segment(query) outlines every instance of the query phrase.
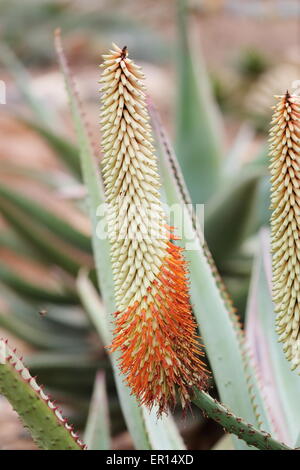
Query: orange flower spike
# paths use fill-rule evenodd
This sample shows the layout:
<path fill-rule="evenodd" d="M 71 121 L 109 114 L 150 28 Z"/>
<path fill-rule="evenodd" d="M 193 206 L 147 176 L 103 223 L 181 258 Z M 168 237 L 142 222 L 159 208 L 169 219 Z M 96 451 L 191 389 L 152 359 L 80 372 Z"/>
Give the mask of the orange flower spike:
<path fill-rule="evenodd" d="M 111 349 L 120 351 L 119 365 L 127 383 L 140 403 L 150 407 L 157 405 L 159 415 L 175 405 L 177 389 L 183 408 L 191 401 L 193 387 L 204 389 L 207 383 L 207 375 L 196 333 L 196 324 L 192 315 L 188 292 L 187 271 L 182 249 L 172 243 L 176 238 L 167 224 L 160 200 L 157 164 L 153 146 L 145 97 L 142 70 L 128 58 L 127 47 L 121 49 L 114 45 L 112 50 L 104 56 L 103 71 L 100 82 L 102 86 L 102 111 L 101 116 L 103 159 L 103 174 L 108 212 L 108 224 L 115 289 L 115 296 L 118 309 L 116 313 L 115 327 Z"/>

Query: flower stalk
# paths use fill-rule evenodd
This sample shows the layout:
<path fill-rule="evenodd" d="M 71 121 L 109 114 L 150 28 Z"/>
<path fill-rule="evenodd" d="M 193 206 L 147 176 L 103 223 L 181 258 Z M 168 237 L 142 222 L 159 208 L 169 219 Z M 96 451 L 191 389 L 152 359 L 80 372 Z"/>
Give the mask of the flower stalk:
<path fill-rule="evenodd" d="M 300 242 L 299 238 L 300 230 L 300 100 L 298 96 L 291 96 L 287 90 L 286 95 L 277 97 L 278 102 L 275 108 L 270 132 L 271 180 L 271 205 L 272 213 L 271 220 L 272 242 L 273 300 L 275 305 L 276 319 L 276 329 L 280 340 L 284 344 L 283 348 L 287 359 L 291 362 L 293 370 L 300 366 Z"/>
<path fill-rule="evenodd" d="M 159 188 L 160 184 L 145 98 L 144 76 L 141 70 L 128 56 L 127 47 L 121 49 L 116 45 L 104 58 L 101 82 L 102 101 L 101 124 L 102 131 L 103 167 L 102 171 L 108 208 L 108 233 L 111 245 L 111 255 L 115 286 L 115 297 L 118 309 L 116 313 L 115 327 L 111 350 L 120 352 L 119 366 L 133 393 L 141 403 L 149 407 L 157 405 L 159 415 L 175 405 L 177 389 L 183 409 L 190 402 L 193 387 L 204 389 L 208 380 L 196 331 L 196 324 L 192 315 L 188 291 L 187 268 L 182 249 L 173 242 L 176 238 L 167 223 L 160 199 Z"/>

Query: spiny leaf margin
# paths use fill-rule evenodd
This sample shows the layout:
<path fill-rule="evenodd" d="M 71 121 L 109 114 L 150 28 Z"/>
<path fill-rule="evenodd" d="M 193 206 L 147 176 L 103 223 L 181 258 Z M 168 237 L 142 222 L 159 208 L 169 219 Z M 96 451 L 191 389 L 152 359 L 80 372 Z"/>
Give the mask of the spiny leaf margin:
<path fill-rule="evenodd" d="M 41 449 L 48 450 L 83 450 L 87 448 L 82 442 L 63 416 L 57 406 L 51 401 L 49 397 L 37 383 L 24 365 L 22 361 L 16 354 L 16 349 L 12 350 L 8 345 L 7 341 L 0 339 L 0 393 L 6 397 L 20 417 L 23 423 L 29 430 L 33 439 Z"/>

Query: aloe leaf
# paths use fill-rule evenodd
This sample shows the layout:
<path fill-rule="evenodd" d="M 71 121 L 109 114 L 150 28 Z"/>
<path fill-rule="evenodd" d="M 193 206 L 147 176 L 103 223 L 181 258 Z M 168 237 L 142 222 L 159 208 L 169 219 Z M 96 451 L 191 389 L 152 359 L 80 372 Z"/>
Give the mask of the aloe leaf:
<path fill-rule="evenodd" d="M 6 229 L 2 229 L 0 233 L 0 244 L 1 248 L 6 248 L 21 256 L 24 256 L 32 260 L 42 261 L 43 259 L 29 243 L 12 229 L 8 228 Z"/>
<path fill-rule="evenodd" d="M 2 42 L 0 49 L 0 60 L 12 75 L 21 94 L 26 103 L 31 110 L 36 119 L 37 123 L 32 122 L 24 118 L 20 118 L 26 124 L 37 131 L 41 136 L 45 138 L 50 146 L 54 149 L 65 164 L 73 173 L 77 177 L 81 177 L 80 163 L 77 149 L 63 137 L 51 129 L 58 129 L 60 120 L 54 111 L 37 97 L 33 91 L 31 85 L 31 78 L 24 66 L 12 50 Z"/>
<path fill-rule="evenodd" d="M 252 167 L 257 167 L 261 168 L 262 167 L 266 169 L 268 167 L 269 161 L 269 146 L 265 142 L 260 149 L 256 157 L 247 164 L 247 166 Z"/>
<path fill-rule="evenodd" d="M 216 421 L 229 432 L 234 434 L 244 441 L 250 446 L 253 446 L 261 450 L 293 450 L 283 443 L 277 441 L 267 432 L 258 430 L 252 425 L 248 423 L 243 419 L 234 415 L 226 406 L 213 399 L 210 395 L 204 392 L 195 391 L 194 403 L 206 413 L 210 417 Z"/>
<path fill-rule="evenodd" d="M 257 227 L 255 227 L 256 230 L 264 226 L 268 226 L 270 221 L 270 203 L 271 205 L 270 195 L 271 185 L 269 176 L 265 176 L 261 181 L 258 188 L 257 216 Z"/>
<path fill-rule="evenodd" d="M 234 450 L 234 448 L 232 440 L 232 436 L 229 434 L 224 434 L 214 445 L 211 450 L 218 451 L 222 451 L 226 450 L 226 451 L 230 450 Z"/>
<path fill-rule="evenodd" d="M 62 172 L 58 170 L 53 170 L 45 172 L 45 170 L 41 169 L 34 168 L 30 166 L 23 165 L 19 163 L 14 163 L 10 161 L 6 160 L 1 162 L 1 174 L 6 177 L 6 175 L 20 178 L 24 178 L 28 181 L 34 181 L 47 187 L 51 189 L 59 189 L 66 181 L 70 181 L 70 176 L 66 174 L 62 174 Z"/>
<path fill-rule="evenodd" d="M 53 149 L 60 159 L 69 169 L 76 177 L 81 178 L 81 170 L 80 165 L 79 152 L 78 148 L 69 141 L 55 132 L 45 125 L 35 123 L 35 122 L 22 118 L 21 120 L 29 127 L 37 132 L 40 136 L 44 138 L 51 148 Z"/>
<path fill-rule="evenodd" d="M 62 309 L 60 322 L 53 318 L 53 314 L 52 310 L 56 310 L 57 306 L 48 306 L 43 303 L 42 308 L 46 311 L 40 314 L 41 307 L 21 297 L 5 285 L 0 283 L 0 289 L 6 304 L 10 307 L 0 314 L 0 326 L 11 332 L 19 338 L 40 349 L 44 349 L 74 352 L 85 352 L 90 349 L 89 334 L 90 330 L 86 327 L 74 325 L 75 316 L 72 325 L 62 321 L 66 316 L 66 309 Z M 69 309 L 74 313 L 74 306 Z"/>
<path fill-rule="evenodd" d="M 107 393 L 106 394 L 105 376 L 103 372 L 98 372 L 95 379 L 94 390 L 90 405 L 90 408 L 84 435 L 84 440 L 87 446 L 91 450 L 105 450 L 110 449 L 110 440 L 109 417 L 109 411 Z"/>
<path fill-rule="evenodd" d="M 59 333 L 50 329 L 47 322 L 48 329 L 40 320 L 40 325 L 30 319 L 27 322 L 20 319 L 14 314 L 9 315 L 0 313 L 0 326 L 19 338 L 40 349 L 59 350 L 61 351 L 66 350 L 73 351 L 86 349 L 88 345 L 87 338 L 84 342 L 84 338 L 75 337 L 75 335 L 72 337 L 62 332 Z"/>
<path fill-rule="evenodd" d="M 91 251 L 91 246 L 90 237 L 89 237 L 72 226 L 60 217 L 45 207 L 39 204 L 29 197 L 19 193 L 9 188 L 5 184 L 0 184 L 0 197 L 8 201 L 19 209 L 25 214 L 33 218 L 38 223 L 40 223 L 55 234 L 59 236 L 64 240 L 82 250 L 89 252 Z"/>
<path fill-rule="evenodd" d="M 72 406 L 74 414 L 74 422 L 76 418 L 76 424 L 80 422 L 80 429 L 84 425 L 89 406 L 89 401 L 92 391 L 92 387 L 95 371 L 77 369 L 72 374 L 69 372 L 58 371 L 57 375 L 47 376 L 45 373 L 40 376 L 38 376 L 40 381 L 46 386 L 54 397 L 55 395 L 60 402 L 68 404 L 72 402 Z M 77 379 L 80 374 L 80 381 Z"/>
<path fill-rule="evenodd" d="M 38 122 L 42 122 L 48 126 L 54 123 L 58 123 L 59 121 L 55 113 L 50 111 L 50 110 L 41 100 L 36 97 L 31 88 L 30 81 L 31 79 L 27 71 L 21 62 L 12 50 L 2 41 L 0 49 L 0 60 L 13 77 L 19 90 L 21 93 L 26 103 L 29 107 L 36 118 Z"/>
<path fill-rule="evenodd" d="M 109 326 L 110 319 L 105 307 L 97 291 L 90 281 L 88 277 L 88 272 L 82 269 L 79 273 L 77 280 L 78 293 L 80 297 L 83 306 L 85 310 L 88 315 L 91 322 L 95 327 L 104 345 L 107 346 L 111 343 L 111 330 Z"/>
<path fill-rule="evenodd" d="M 3 264 L 0 267 L 0 280 L 15 290 L 20 294 L 30 298 L 34 300 L 45 302 L 55 303 L 62 304 L 74 304 L 78 303 L 78 298 L 76 293 L 58 291 L 40 286 L 41 285 L 31 283 L 18 275 L 13 271 Z"/>
<path fill-rule="evenodd" d="M 1 328 L 6 330 L 14 335 L 18 338 L 24 340 L 29 344 L 38 348 L 51 348 L 58 349 L 63 346 L 58 343 L 56 338 L 52 344 L 51 335 L 38 331 L 38 335 L 36 329 L 29 325 L 21 321 L 17 318 L 11 315 L 1 314 L 0 312 L 0 324 Z"/>
<path fill-rule="evenodd" d="M 79 291 L 83 304 L 89 309 L 89 315 L 94 318 L 96 328 L 100 336 L 104 333 L 103 341 L 106 345 L 108 338 L 110 343 L 110 325 L 113 319 L 112 315 L 115 310 L 113 279 L 110 258 L 109 240 L 97 237 L 97 210 L 104 201 L 103 189 L 99 171 L 88 137 L 85 125 L 83 121 L 78 97 L 74 91 L 74 86 L 63 51 L 58 31 L 56 37 L 56 48 L 62 71 L 64 75 L 70 106 L 79 144 L 83 178 L 88 190 L 90 214 L 93 228 L 93 246 L 99 286 L 102 293 L 105 310 L 109 312 L 109 316 L 105 316 L 105 323 L 102 317 L 97 315 L 101 303 L 96 300 L 97 294 L 94 289 L 93 302 L 87 302 L 87 298 L 90 298 L 92 287 L 88 280 L 82 281 L 82 274 L 78 282 Z M 148 449 L 155 448 L 160 449 L 161 436 L 166 434 L 165 441 L 168 435 L 168 423 L 165 419 L 157 420 L 155 410 L 151 411 L 151 428 L 148 420 L 144 419 L 143 407 L 139 405 L 124 382 L 117 367 L 117 354 L 110 355 L 112 363 L 119 397 L 123 413 L 129 430 L 137 449 Z M 168 449 L 176 448 L 173 428 L 172 439 L 169 443 Z M 178 432 L 177 437 L 178 447 L 182 447 L 182 441 Z"/>
<path fill-rule="evenodd" d="M 58 352 L 52 351 L 50 352 L 34 352 L 34 354 L 26 355 L 25 357 L 27 366 L 37 375 L 44 374 L 54 375 L 58 371 L 64 373 L 68 371 L 73 374 L 77 370 L 89 370 L 94 373 L 95 373 L 97 369 L 108 371 L 110 367 L 108 360 L 106 358 L 100 359 L 94 357 L 94 353 L 82 352 L 75 354 L 72 352 Z"/>
<path fill-rule="evenodd" d="M 97 370 L 101 369 L 107 373 L 107 381 L 111 391 L 112 387 L 112 375 L 110 365 L 108 359 L 98 359 L 95 354 L 95 351 L 91 352 L 86 350 L 78 351 L 70 351 L 63 350 L 59 351 L 41 351 L 25 356 L 26 363 L 32 374 L 38 376 L 40 381 L 57 394 L 62 393 L 68 394 L 68 401 L 73 395 L 74 404 L 76 409 L 76 397 L 90 399 L 92 391 L 92 386 Z M 80 381 L 77 379 L 80 375 Z"/>
<path fill-rule="evenodd" d="M 253 128 L 248 121 L 241 124 L 234 141 L 225 159 L 223 167 L 223 173 L 224 177 L 231 177 L 239 172 L 243 166 L 245 156 L 249 148 L 252 143 L 255 136 L 255 132 Z"/>
<path fill-rule="evenodd" d="M 274 422 L 279 437 L 292 446 L 297 445 L 297 441 L 300 431 L 300 414 L 299 405 L 300 381 L 298 373 L 290 370 L 290 365 L 283 354 L 282 345 L 279 341 L 275 330 L 275 315 L 272 301 L 271 280 L 271 261 L 269 235 L 266 229 L 261 230 L 259 240 L 259 246 L 253 271 L 252 286 L 248 305 L 246 330 L 252 353 L 257 364 L 269 403 L 270 413 Z"/>
<path fill-rule="evenodd" d="M 176 50 L 176 55 L 178 59 L 178 100 L 176 116 L 177 121 L 176 132 L 176 153 L 194 203 L 205 203 L 216 190 L 220 175 L 221 155 L 221 142 L 220 117 L 216 109 L 216 105 L 213 100 L 209 82 L 204 62 L 201 58 L 198 41 L 193 51 L 187 31 L 186 2 L 182 0 L 177 0 L 178 8 L 178 24 L 179 44 Z"/>
<path fill-rule="evenodd" d="M 219 190 L 216 194 L 205 207 L 205 238 L 217 264 L 219 266 L 235 251 L 236 251 L 249 233 L 251 227 L 254 223 L 256 213 L 257 203 L 258 186 L 264 171 L 260 169 L 244 169 L 225 184 L 223 189 Z"/>
<path fill-rule="evenodd" d="M 153 412 L 150 412 L 147 408 L 143 407 L 142 410 L 145 421 L 149 434 L 149 438 L 151 445 L 153 449 L 166 450 L 174 449 L 179 450 L 185 450 L 186 448 L 184 442 L 179 433 L 174 420 L 171 414 L 165 416 L 161 419 L 156 421 L 153 418 Z"/>
<path fill-rule="evenodd" d="M 60 239 L 52 233 L 38 224 L 33 220 L 28 220 L 28 218 L 24 216 L 23 212 L 18 209 L 10 203 L 0 198 L 0 210 L 6 219 L 15 229 L 23 237 L 46 259 L 60 266 L 71 274 L 76 275 L 80 268 L 84 264 L 91 265 L 91 260 L 76 250 L 76 254 L 70 255 L 71 248 L 67 245 L 62 243 Z"/>
<path fill-rule="evenodd" d="M 20 417 L 23 423 L 29 430 L 34 440 L 41 449 L 50 450 L 82 450 L 84 446 L 79 439 L 77 435 L 67 423 L 55 405 L 51 402 L 49 398 L 31 375 L 20 359 L 16 356 L 15 352 L 10 349 L 4 340 L 0 340 L 0 391 L 9 401 Z"/>
<path fill-rule="evenodd" d="M 227 293 L 215 267 L 213 260 L 206 245 L 198 222 L 191 206 L 189 196 L 175 156 L 169 143 L 156 111 L 152 108 L 151 113 L 159 146 L 160 167 L 163 184 L 169 206 L 176 205 L 184 211 L 184 225 L 183 246 L 192 241 L 194 249 L 186 251 L 186 258 L 189 263 L 189 268 L 191 276 L 191 297 L 194 313 L 199 326 L 219 393 L 223 402 L 232 409 L 235 414 L 243 418 L 253 425 L 262 425 L 266 431 L 270 431 L 271 427 L 254 373 L 244 345 L 244 336 Z"/>
<path fill-rule="evenodd" d="M 250 281 L 250 274 L 244 275 L 244 276 L 238 273 L 233 272 L 228 274 L 227 269 L 227 264 L 226 267 L 222 274 L 222 278 L 226 287 L 230 293 L 233 303 L 235 307 L 241 316 L 241 321 L 242 321 L 246 307 L 249 287 Z M 226 269 L 226 274 L 224 273 Z M 236 268 L 236 264 L 234 267 Z"/>

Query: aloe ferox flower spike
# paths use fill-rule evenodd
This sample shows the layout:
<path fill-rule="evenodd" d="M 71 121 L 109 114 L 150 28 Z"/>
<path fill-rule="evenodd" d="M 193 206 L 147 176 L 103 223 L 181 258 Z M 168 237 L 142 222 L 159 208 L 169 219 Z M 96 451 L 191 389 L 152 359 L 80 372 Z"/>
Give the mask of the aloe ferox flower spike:
<path fill-rule="evenodd" d="M 159 188 L 160 184 L 156 158 L 152 144 L 151 130 L 145 97 L 144 76 L 140 68 L 129 58 L 127 49 L 113 45 L 113 50 L 103 57 L 101 84 L 102 110 L 101 114 L 102 146 L 103 152 L 102 171 L 108 208 L 108 233 L 111 245 L 111 256 L 115 286 L 115 297 L 118 310 L 115 315 L 116 319 L 111 351 L 120 351 L 119 365 L 127 383 L 140 403 L 150 407 L 157 405 L 159 415 L 175 405 L 177 389 L 183 408 L 190 402 L 193 387 L 204 388 L 207 382 L 207 376 L 196 332 L 196 324 L 191 311 L 187 278 L 187 268 L 182 249 L 174 243 L 175 237 L 167 223 L 160 199 Z"/>
<path fill-rule="evenodd" d="M 283 347 L 286 357 L 292 363 L 292 370 L 300 366 L 300 228 L 300 98 L 287 93 L 283 96 L 277 96 L 278 102 L 275 106 L 270 133 L 271 179 L 271 207 L 272 211 L 271 222 L 273 282 L 273 301 L 275 305 L 276 319 L 276 328 L 280 341 L 284 343 Z"/>

